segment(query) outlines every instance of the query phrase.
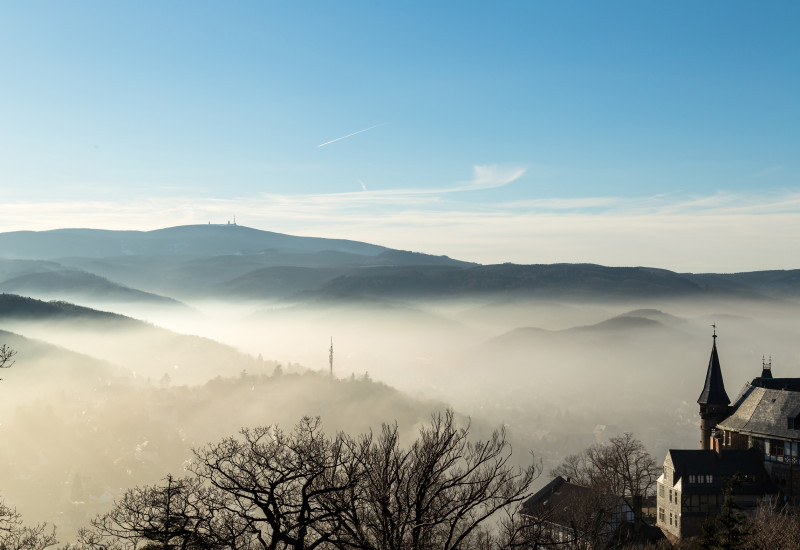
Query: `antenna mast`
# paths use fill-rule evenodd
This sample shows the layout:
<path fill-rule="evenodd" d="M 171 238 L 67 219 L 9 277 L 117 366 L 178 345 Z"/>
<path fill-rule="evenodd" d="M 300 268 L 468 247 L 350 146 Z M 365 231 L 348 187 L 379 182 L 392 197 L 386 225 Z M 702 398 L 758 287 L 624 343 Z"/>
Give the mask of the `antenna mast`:
<path fill-rule="evenodd" d="M 330 376 L 332 379 L 333 375 L 333 345 L 332 336 L 331 339 L 331 343 L 329 351 L 329 358 Z"/>

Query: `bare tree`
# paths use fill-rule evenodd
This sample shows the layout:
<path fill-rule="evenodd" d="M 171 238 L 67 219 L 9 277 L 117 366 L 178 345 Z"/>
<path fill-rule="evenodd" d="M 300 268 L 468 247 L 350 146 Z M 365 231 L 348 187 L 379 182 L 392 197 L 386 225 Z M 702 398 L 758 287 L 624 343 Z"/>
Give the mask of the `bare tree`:
<path fill-rule="evenodd" d="M 196 461 L 192 468 L 196 474 L 229 497 L 226 509 L 248 524 L 259 546 L 268 550 L 287 548 L 299 550 L 312 550 L 329 541 L 336 535 L 340 521 L 340 510 L 330 506 L 330 502 L 341 502 L 334 495 L 352 490 L 355 484 L 351 468 L 352 458 L 342 436 L 332 439 L 327 438 L 321 430 L 319 418 L 313 419 L 307 417 L 302 419 L 291 433 L 286 433 L 276 427 L 263 427 L 241 430 L 242 439 L 228 438 L 217 444 L 195 451 Z"/>
<path fill-rule="evenodd" d="M 6 505 L 4 501 L 0 498 L 0 550 L 43 550 L 57 543 L 54 529 L 49 528 L 44 522 L 31 526 L 26 526 L 17 510 Z"/>
<path fill-rule="evenodd" d="M 337 547 L 370 550 L 412 550 L 469 548 L 482 540 L 481 547 L 487 543 L 485 533 L 481 528 L 491 516 L 529 497 L 531 484 L 541 472 L 533 464 L 524 470 L 510 466 L 511 448 L 502 429 L 494 432 L 488 441 L 469 442 L 469 428 L 456 428 L 452 410 L 443 413 L 434 415 L 430 425 L 422 428 L 418 439 L 407 450 L 400 447 L 397 425 L 384 426 L 377 439 L 370 434 L 350 443 L 361 467 L 358 484 L 347 506 L 338 506 L 343 511 L 341 530 L 335 541 Z"/>
<path fill-rule="evenodd" d="M 560 475 L 582 485 L 625 497 L 645 497 L 653 492 L 660 468 L 641 442 L 629 432 L 610 439 L 607 443 L 592 445 L 580 454 L 568 456 L 563 463 L 550 472 L 553 477 Z"/>
<path fill-rule="evenodd" d="M 778 505 L 774 502 L 763 502 L 757 509 L 755 514 L 748 518 L 749 541 L 752 547 L 762 550 L 780 550 L 800 548 L 800 519 L 795 511 L 788 507 Z"/>
<path fill-rule="evenodd" d="M 169 476 L 163 486 L 130 489 L 111 511 L 93 521 L 93 529 L 82 532 L 76 550 L 134 550 L 138 548 L 181 550 L 313 550 L 317 549 L 426 550 L 487 549 L 504 547 L 503 529 L 491 529 L 489 519 L 512 513 L 515 506 L 530 495 L 530 486 L 542 469 L 533 465 L 523 469 L 511 466 L 511 449 L 503 430 L 495 431 L 487 441 L 470 442 L 468 428 L 456 428 L 452 411 L 435 415 L 410 447 L 401 449 L 397 426 L 385 426 L 379 435 L 325 437 L 319 419 L 303 418 L 289 434 L 274 426 L 241 430 L 241 437 L 232 437 L 195 451 L 195 460 L 190 467 L 196 478 L 176 480 Z"/>
<path fill-rule="evenodd" d="M 195 478 L 176 479 L 169 475 L 163 485 L 129 489 L 108 513 L 100 515 L 92 521 L 92 530 L 83 530 L 79 535 L 80 547 L 98 549 L 134 549 L 140 547 L 179 550 L 202 549 L 227 547 L 236 548 L 246 548 L 251 536 L 249 526 L 237 517 L 226 511 L 220 495 L 203 484 L 202 480 Z"/>
<path fill-rule="evenodd" d="M 17 355 L 17 351 L 9 347 L 5 344 L 0 345 L 0 368 L 10 368 L 15 362 L 13 358 Z"/>

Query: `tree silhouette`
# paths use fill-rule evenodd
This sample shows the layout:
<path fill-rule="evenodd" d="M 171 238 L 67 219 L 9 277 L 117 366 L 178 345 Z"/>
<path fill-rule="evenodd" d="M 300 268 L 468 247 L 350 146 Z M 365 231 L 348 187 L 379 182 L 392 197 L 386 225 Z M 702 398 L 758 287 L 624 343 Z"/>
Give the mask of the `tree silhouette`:
<path fill-rule="evenodd" d="M 17 510 L 6 505 L 0 497 L 0 550 L 43 550 L 57 543 L 54 529 L 50 530 L 44 522 L 33 526 L 25 526 Z"/>
<path fill-rule="evenodd" d="M 17 355 L 17 351 L 9 347 L 5 344 L 0 346 L 0 368 L 9 368 L 16 362 L 12 359 Z"/>
<path fill-rule="evenodd" d="M 228 438 L 217 444 L 210 445 L 195 452 L 196 461 L 191 468 L 198 476 L 229 497 L 230 502 L 227 509 L 249 525 L 261 547 L 267 550 L 286 548 L 298 550 L 311 550 L 331 540 L 338 528 L 340 510 L 329 503 L 343 501 L 331 495 L 352 490 L 355 484 L 352 458 L 342 436 L 330 439 L 322 433 L 320 420 L 304 417 L 291 433 L 287 433 L 276 427 L 261 427 L 241 430 L 242 438 Z"/>
<path fill-rule="evenodd" d="M 407 449 L 400 448 L 397 425 L 384 425 L 380 435 L 375 439 L 370 433 L 358 440 L 350 440 L 360 465 L 355 497 L 343 506 L 341 531 L 336 540 L 340 548 L 354 548 L 366 550 L 435 549 L 445 550 L 468 547 L 483 536 L 482 525 L 496 513 L 518 503 L 530 495 L 530 487 L 541 471 L 532 465 L 524 470 L 510 466 L 511 448 L 502 429 L 494 432 L 488 441 L 469 442 L 469 427 L 460 429 L 455 426 L 453 411 L 448 410 L 443 414 L 434 415 L 430 424 L 421 429 L 419 438 Z"/>
<path fill-rule="evenodd" d="M 408 449 L 400 446 L 397 425 L 384 425 L 380 435 L 325 437 L 319 418 L 303 418 L 290 433 L 273 426 L 243 429 L 238 437 L 230 437 L 195 451 L 195 460 L 188 468 L 196 477 L 176 480 L 169 476 L 164 485 L 129 490 L 110 512 L 92 521 L 93 529 L 82 532 L 78 547 L 99 550 L 125 550 L 143 547 L 176 550 L 307 550 L 336 548 L 342 550 L 449 550 L 496 547 L 517 525 L 508 523 L 494 533 L 488 526 L 490 519 L 509 512 L 531 493 L 530 486 L 542 470 L 534 464 L 524 469 L 510 466 L 511 449 L 501 428 L 486 441 L 469 441 L 469 426 L 457 429 L 452 411 L 434 415 Z"/>

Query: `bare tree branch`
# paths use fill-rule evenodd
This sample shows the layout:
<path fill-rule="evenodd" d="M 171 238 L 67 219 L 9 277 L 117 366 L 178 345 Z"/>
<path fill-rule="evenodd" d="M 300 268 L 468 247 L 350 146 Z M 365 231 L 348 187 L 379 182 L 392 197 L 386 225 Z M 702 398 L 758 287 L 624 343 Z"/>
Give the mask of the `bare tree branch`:
<path fill-rule="evenodd" d="M 17 355 L 17 351 L 9 347 L 5 344 L 0 345 L 0 368 L 10 368 L 15 362 L 13 358 Z"/>

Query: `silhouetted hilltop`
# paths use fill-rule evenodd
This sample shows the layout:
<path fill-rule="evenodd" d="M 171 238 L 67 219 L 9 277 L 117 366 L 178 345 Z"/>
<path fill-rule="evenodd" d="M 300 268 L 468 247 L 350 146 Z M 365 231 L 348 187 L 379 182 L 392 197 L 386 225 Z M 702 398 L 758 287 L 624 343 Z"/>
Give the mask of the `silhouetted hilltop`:
<path fill-rule="evenodd" d="M 98 297 L 111 292 L 111 286 L 126 287 L 129 299 L 157 299 L 136 294 L 134 290 L 182 299 L 238 297 L 252 299 L 296 298 L 297 292 L 316 299 L 397 298 L 464 297 L 487 294 L 540 298 L 617 299 L 652 297 L 709 297 L 755 299 L 800 297 L 800 270 L 721 274 L 678 273 L 651 267 L 610 267 L 593 264 L 478 265 L 449 258 L 399 250 L 352 240 L 292 236 L 235 225 L 188 225 L 145 232 L 84 229 L 62 229 L 53 231 L 0 233 L 0 253 L 6 260 L 0 259 L 0 280 L 9 283 L 5 288 L 19 293 L 28 288 L 13 278 L 25 275 L 28 285 L 66 285 L 65 275 L 42 275 L 70 268 L 107 279 L 107 284 L 84 276 L 85 289 Z M 119 298 L 122 290 L 116 287 L 114 298 Z"/>
<path fill-rule="evenodd" d="M 106 278 L 83 271 L 67 269 L 52 270 L 54 271 L 29 273 L 17 276 L 0 283 L 0 291 L 36 296 L 68 296 L 72 299 L 78 297 L 117 302 L 142 302 L 165 306 L 183 306 L 177 300 L 127 287 L 110 281 Z"/>
<path fill-rule="evenodd" d="M 773 270 L 735 273 L 729 274 L 697 275 L 695 277 L 706 277 L 718 284 L 726 283 L 741 288 L 754 290 L 767 295 L 778 296 L 800 296 L 800 270 Z"/>
<path fill-rule="evenodd" d="M 241 298 L 280 298 L 294 295 L 296 293 L 315 289 L 326 282 L 344 274 L 352 272 L 354 268 L 319 268 L 288 266 L 273 266 L 254 270 L 234 279 L 218 285 L 216 290 L 222 295 L 228 295 Z"/>
<path fill-rule="evenodd" d="M 259 230 L 237 225 L 190 225 L 145 232 L 84 229 L 65 229 L 37 232 L 24 231 L 0 234 L 0 265 L 0 281 L 35 272 L 62 270 L 68 268 L 97 275 L 121 286 L 174 297 L 216 297 L 219 291 L 250 297 L 273 298 L 285 290 L 290 293 L 315 288 L 346 271 L 330 272 L 335 269 L 407 265 L 440 265 L 463 266 L 476 265 L 439 256 L 396 250 L 357 241 L 295 236 Z M 274 271 L 259 271 L 269 267 L 322 269 L 320 273 L 298 272 L 298 281 L 287 286 L 276 280 Z M 8 290 L 22 290 L 15 285 Z"/>
<path fill-rule="evenodd" d="M 534 265 L 503 264 L 462 268 L 442 266 L 422 267 L 380 268 L 365 270 L 335 279 L 320 289 L 321 293 L 338 295 L 357 294 L 377 294 L 407 297 L 414 296 L 454 296 L 477 293 L 522 293 L 536 296 L 564 295 L 585 297 L 620 296 L 676 295 L 698 293 L 704 289 L 686 277 L 666 270 L 636 267 L 617 268 L 590 264 L 568 264 Z"/>
<path fill-rule="evenodd" d="M 7 294 L 0 294 L 0 320 L 2 327 L 27 337 L 39 339 L 100 359 L 110 361 L 129 370 L 148 376 L 161 376 L 168 372 L 175 381 L 181 383 L 193 383 L 218 375 L 231 375 L 242 371 L 259 372 L 271 369 L 274 365 L 251 357 L 230 346 L 203 337 L 181 334 L 125 316 L 96 310 L 61 301 L 48 302 Z"/>
<path fill-rule="evenodd" d="M 52 319 L 61 320 L 89 319 L 101 322 L 130 323 L 138 323 L 140 322 L 118 314 L 100 311 L 62 301 L 44 301 L 12 294 L 2 293 L 0 297 L 0 319 L 41 320 L 48 320 Z"/>
<path fill-rule="evenodd" d="M 74 256 L 94 258 L 122 256 L 164 255 L 204 256 L 222 254 L 251 253 L 268 249 L 287 250 L 306 253 L 330 250 L 373 256 L 385 251 L 385 247 L 347 240 L 295 236 L 259 230 L 237 225 L 187 225 L 149 231 L 120 231 L 89 229 L 61 229 L 41 232 L 25 231 L 0 233 L 0 247 L 3 257 L 25 259 L 54 259 Z"/>

